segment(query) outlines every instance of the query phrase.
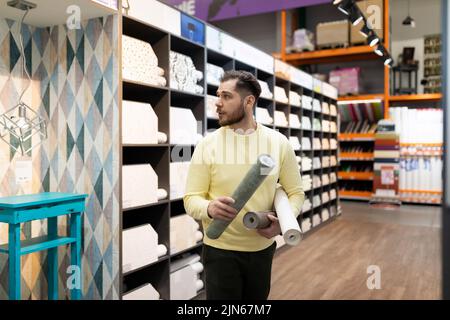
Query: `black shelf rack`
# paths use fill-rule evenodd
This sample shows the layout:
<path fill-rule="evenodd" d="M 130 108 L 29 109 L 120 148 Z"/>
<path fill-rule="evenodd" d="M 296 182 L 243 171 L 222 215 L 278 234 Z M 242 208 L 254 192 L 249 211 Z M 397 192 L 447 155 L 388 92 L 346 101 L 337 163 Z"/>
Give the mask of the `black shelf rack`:
<path fill-rule="evenodd" d="M 167 135 L 168 140 L 165 144 L 151 145 L 121 145 L 121 165 L 150 163 L 158 175 L 159 187 L 165 189 L 169 195 L 167 199 L 149 205 L 124 209 L 121 205 L 120 234 L 120 290 L 121 296 L 147 283 L 151 283 L 165 301 L 170 299 L 170 263 L 188 254 L 196 253 L 201 255 L 202 247 L 201 241 L 194 246 L 180 252 L 170 252 L 170 218 L 185 213 L 182 198 L 170 199 L 170 155 L 174 147 L 171 143 L 170 132 L 170 106 L 191 109 L 197 121 L 203 122 L 202 133 L 219 128 L 218 120 L 206 118 L 206 98 L 208 94 L 215 95 L 218 87 L 207 83 L 206 75 L 206 64 L 210 63 L 221 67 L 225 70 L 248 70 L 260 80 L 267 82 L 272 93 L 275 85 L 283 87 L 288 97 L 291 90 L 297 92 L 300 96 L 307 95 L 320 100 L 336 104 L 336 100 L 255 67 L 194 42 L 177 36 L 146 23 L 123 15 L 121 33 L 150 43 L 158 58 L 160 67 L 164 69 L 167 82 L 165 87 L 154 86 L 122 79 L 122 98 L 142 102 L 149 102 L 158 116 L 158 129 Z M 168 250 L 167 254 L 151 264 L 126 273 L 122 273 L 122 230 L 148 223 L 158 232 L 159 244 L 164 244 Z M 170 88 L 170 80 L 169 53 L 172 50 L 188 55 L 192 58 L 197 70 L 203 71 L 204 79 L 199 84 L 204 88 L 204 94 L 195 94 Z M 298 114 L 300 121 L 303 116 L 308 116 L 313 124 L 313 117 L 338 121 L 335 117 L 271 99 L 260 98 L 256 106 L 266 108 L 273 118 L 275 111 L 283 111 L 289 121 L 289 113 Z M 296 136 L 301 143 L 302 137 L 315 137 L 337 139 L 337 133 L 328 133 L 273 125 L 268 126 L 279 131 L 287 137 Z M 303 219 L 310 219 L 314 213 L 321 213 L 322 209 L 334 206 L 338 212 L 338 198 L 298 215 L 300 225 Z M 337 155 L 335 150 L 312 150 L 295 152 L 299 157 L 303 153 L 309 157 L 328 155 Z M 336 183 L 325 186 L 306 192 L 306 196 L 312 201 L 314 195 L 333 188 L 338 192 Z M 337 172 L 337 167 L 328 167 L 316 172 L 321 175 L 325 173 Z M 196 146 L 186 145 L 182 149 L 192 151 Z M 200 276 L 204 282 L 204 272 Z"/>

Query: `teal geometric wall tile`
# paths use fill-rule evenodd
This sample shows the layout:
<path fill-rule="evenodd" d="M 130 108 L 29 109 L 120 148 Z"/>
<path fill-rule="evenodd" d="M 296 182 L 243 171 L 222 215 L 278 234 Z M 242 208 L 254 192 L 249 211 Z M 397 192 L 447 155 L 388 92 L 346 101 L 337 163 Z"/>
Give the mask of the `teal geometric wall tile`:
<path fill-rule="evenodd" d="M 82 71 L 84 70 L 85 57 L 85 53 L 84 44 L 85 43 L 84 39 L 84 35 L 82 35 L 81 40 L 81 41 L 78 46 L 76 54 L 77 62 L 78 62 L 80 66 Z"/>
<path fill-rule="evenodd" d="M 94 188 L 97 198 L 101 207 L 103 207 L 103 170 L 101 170 L 99 174 L 95 183 Z"/>
<path fill-rule="evenodd" d="M 31 77 L 33 68 L 32 63 L 32 41 L 25 42 L 25 40 L 24 39 L 25 46 L 24 48 L 26 65 L 26 69 L 30 75 Z M 26 28 L 25 30 L 27 30 Z"/>
<path fill-rule="evenodd" d="M 20 57 L 20 51 L 18 46 L 14 38 L 10 32 L 9 39 L 9 46 L 10 50 L 9 51 L 10 62 L 9 71 L 12 72 L 18 61 Z"/>
<path fill-rule="evenodd" d="M 84 163 L 84 144 L 85 140 L 84 131 L 84 124 L 83 124 L 79 133 L 76 143 L 77 148 L 81 156 L 81 158 L 83 161 Z"/>
<path fill-rule="evenodd" d="M 70 41 L 68 39 L 66 42 L 67 46 L 66 47 L 66 55 L 67 53 L 66 60 L 66 64 L 67 68 L 66 72 L 69 73 L 71 67 L 75 56 L 75 52 Z"/>
<path fill-rule="evenodd" d="M 66 148 L 67 154 L 66 159 L 70 159 L 69 158 L 73 150 L 74 144 L 75 146 L 75 141 L 71 133 L 71 131 L 68 125 L 67 126 L 66 143 Z"/>
<path fill-rule="evenodd" d="M 100 80 L 99 84 L 95 92 L 95 96 L 94 97 L 97 108 L 98 108 L 101 115 L 103 118 L 103 80 Z"/>

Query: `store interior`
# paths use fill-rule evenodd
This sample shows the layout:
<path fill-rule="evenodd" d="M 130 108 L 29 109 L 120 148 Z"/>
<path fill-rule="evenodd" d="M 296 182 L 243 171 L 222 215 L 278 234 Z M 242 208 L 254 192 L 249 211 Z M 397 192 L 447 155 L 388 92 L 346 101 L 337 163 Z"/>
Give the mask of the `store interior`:
<path fill-rule="evenodd" d="M 200 223 L 187 214 L 183 201 L 191 157 L 199 141 L 220 127 L 215 103 L 221 76 L 228 70 L 246 70 L 255 76 L 263 89 L 254 111 L 256 122 L 284 134 L 293 148 L 299 167 L 305 199 L 297 219 L 301 242 L 292 246 L 282 235 L 275 236 L 277 247 L 273 261 L 270 300 L 435 300 L 443 298 L 443 245 L 444 153 L 443 30 L 442 0 L 340 0 L 291 1 L 292 5 L 272 0 L 267 7 L 244 4 L 242 0 L 225 2 L 185 0 L 33 0 L 36 6 L 24 11 L 8 1 L 1 0 L 0 11 L 0 300 L 75 299 L 96 300 L 205 300 L 205 275 L 202 255 L 204 231 Z M 76 220 L 64 215 L 49 223 L 36 213 L 34 220 L 23 220 L 14 236 L 7 215 L 15 209 L 5 198 L 44 193 L 76 194 L 85 196 L 78 232 Z M 75 292 L 68 284 L 74 272 L 79 272 L 81 287 Z M 71 270 L 76 258 L 80 270 Z M 358 8 L 345 13 L 346 5 Z M 18 249 L 11 243 L 14 238 L 20 243 Z M 39 203 L 25 207 L 33 211 Z M 26 131 L 19 121 L 26 119 Z"/>

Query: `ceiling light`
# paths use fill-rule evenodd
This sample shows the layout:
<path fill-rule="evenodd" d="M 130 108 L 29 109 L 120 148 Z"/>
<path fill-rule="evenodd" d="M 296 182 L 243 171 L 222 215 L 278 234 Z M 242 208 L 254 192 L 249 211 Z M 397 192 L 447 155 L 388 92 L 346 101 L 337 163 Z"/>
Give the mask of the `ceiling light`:
<path fill-rule="evenodd" d="M 370 26 L 369 25 L 368 21 L 365 21 L 365 22 L 363 26 L 360 31 L 360 34 L 366 38 L 367 38 L 372 30 Z"/>
<path fill-rule="evenodd" d="M 382 56 L 386 53 L 385 47 L 384 49 L 383 45 L 379 44 L 375 50 L 374 51 L 377 55 Z"/>
<path fill-rule="evenodd" d="M 26 155 L 35 147 L 42 143 L 47 137 L 47 129 L 46 120 L 24 102 L 22 99 L 30 84 L 31 78 L 27 68 L 25 57 L 22 33 L 22 28 L 26 16 L 31 9 L 36 8 L 35 4 L 22 0 L 8 1 L 8 5 L 25 12 L 19 24 L 19 39 L 21 64 L 20 64 L 22 76 L 28 79 L 27 84 L 23 89 L 16 104 L 12 108 L 0 115 L 0 139 L 6 143 L 15 151 L 20 151 L 22 155 Z M 33 137 L 37 138 L 40 142 L 32 141 Z"/>
<path fill-rule="evenodd" d="M 371 32 L 368 37 L 367 40 L 370 46 L 373 47 L 377 44 L 379 43 L 379 38 L 372 32 Z"/>
<path fill-rule="evenodd" d="M 354 4 L 353 0 L 342 0 L 336 3 L 338 3 L 338 9 L 345 14 L 348 15 L 350 14 L 350 11 L 352 7 Z"/>
<path fill-rule="evenodd" d="M 363 19 L 363 16 L 360 11 L 358 7 L 354 5 L 350 8 L 350 21 L 351 21 L 353 26 L 355 26 L 359 24 Z"/>
<path fill-rule="evenodd" d="M 414 19 L 410 16 L 410 1 L 408 0 L 408 13 L 407 17 L 403 20 L 402 24 L 406 26 L 410 26 L 411 28 L 415 28 L 415 23 Z"/>
<path fill-rule="evenodd" d="M 389 67 L 390 68 L 391 68 L 393 64 L 393 60 L 391 56 L 389 55 L 388 54 L 385 58 L 384 65 Z"/>

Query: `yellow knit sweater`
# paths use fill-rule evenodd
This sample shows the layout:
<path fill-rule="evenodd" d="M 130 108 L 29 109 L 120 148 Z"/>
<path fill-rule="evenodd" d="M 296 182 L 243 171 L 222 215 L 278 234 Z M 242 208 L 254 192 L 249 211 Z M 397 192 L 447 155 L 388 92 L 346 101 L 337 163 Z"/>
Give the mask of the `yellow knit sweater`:
<path fill-rule="evenodd" d="M 221 196 L 231 196 L 259 155 L 265 153 L 270 154 L 277 164 L 270 174 L 264 181 L 232 222 L 218 239 L 209 239 L 205 234 L 203 242 L 208 245 L 222 249 L 251 252 L 265 249 L 272 244 L 274 240 L 260 236 L 256 231 L 247 229 L 243 223 L 243 216 L 250 211 L 263 211 L 272 210 L 277 183 L 281 185 L 287 194 L 294 215 L 298 216 L 305 197 L 302 187 L 299 167 L 293 150 L 288 140 L 283 134 L 257 123 L 257 129 L 248 134 L 241 134 L 236 132 L 228 127 L 223 127 L 208 135 L 197 145 L 193 154 L 189 170 L 186 188 L 186 193 L 183 199 L 186 212 L 196 220 L 201 220 L 205 231 L 212 220 L 207 213 L 207 208 L 210 201 Z"/>

